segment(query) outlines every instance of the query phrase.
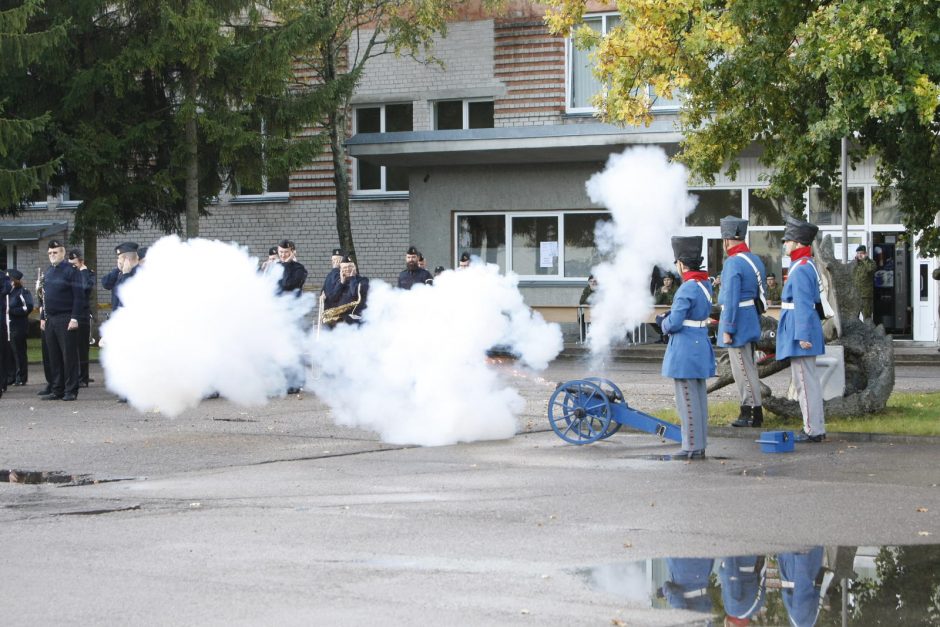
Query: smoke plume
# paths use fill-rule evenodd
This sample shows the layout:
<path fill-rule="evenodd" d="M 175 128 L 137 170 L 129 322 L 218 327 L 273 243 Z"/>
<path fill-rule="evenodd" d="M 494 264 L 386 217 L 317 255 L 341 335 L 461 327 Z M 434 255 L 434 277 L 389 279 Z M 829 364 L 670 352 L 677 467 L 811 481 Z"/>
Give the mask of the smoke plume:
<path fill-rule="evenodd" d="M 610 157 L 604 171 L 592 176 L 585 185 L 591 201 L 607 206 L 613 220 L 598 225 L 596 236 L 598 250 L 608 259 L 592 269 L 599 285 L 592 300 L 591 323 L 588 338 L 593 356 L 603 356 L 613 344 L 646 319 L 654 303 L 649 289 L 652 270 L 656 265 L 668 267 L 674 265 L 670 239 L 682 230 L 685 217 L 694 209 L 695 201 L 688 193 L 686 186 L 687 175 L 684 166 L 669 162 L 662 149 L 651 147 L 638 147 Z"/>
<path fill-rule="evenodd" d="M 129 281 L 119 286 L 122 305 L 102 327 L 102 363 L 106 372 L 107 387 L 141 411 L 157 410 L 172 417 L 197 404 L 206 396 L 215 392 L 242 405 L 262 405 L 269 397 L 285 394 L 287 372 L 301 368 L 299 347 L 305 345 L 301 319 L 312 307 L 312 297 L 275 296 L 279 272 L 258 273 L 257 260 L 237 245 L 200 239 L 184 242 L 174 236 L 162 238 L 148 250 L 146 262 Z"/>
<path fill-rule="evenodd" d="M 524 408 L 524 401 L 514 389 L 504 386 L 486 362 L 487 350 L 495 346 L 509 346 L 524 365 L 543 370 L 563 347 L 560 329 L 526 307 L 516 285 L 515 274 L 500 275 L 497 266 L 477 263 L 466 269 L 439 274 L 433 287 L 419 285 L 409 291 L 397 290 L 380 281 L 372 282 L 363 326 L 342 325 L 321 334 L 312 349 L 315 376 L 307 384 L 330 405 L 337 423 L 375 430 L 385 442 L 432 445 L 511 437 L 516 432 L 515 416 Z"/>

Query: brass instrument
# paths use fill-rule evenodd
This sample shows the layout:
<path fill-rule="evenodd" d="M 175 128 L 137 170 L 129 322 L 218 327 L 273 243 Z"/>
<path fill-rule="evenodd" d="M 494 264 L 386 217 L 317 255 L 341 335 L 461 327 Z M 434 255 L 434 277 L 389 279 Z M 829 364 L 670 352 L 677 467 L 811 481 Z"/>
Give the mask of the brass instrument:
<path fill-rule="evenodd" d="M 321 316 L 321 323 L 332 326 L 342 321 L 344 316 L 354 311 L 360 304 L 362 299 L 361 294 L 361 283 L 357 287 L 357 299 L 346 304 L 324 310 Z"/>
<path fill-rule="evenodd" d="M 44 275 L 42 270 L 40 267 L 37 272 L 37 279 L 35 288 L 36 290 L 36 298 L 40 314 L 43 312 L 44 308 L 45 291 L 44 290 Z"/>

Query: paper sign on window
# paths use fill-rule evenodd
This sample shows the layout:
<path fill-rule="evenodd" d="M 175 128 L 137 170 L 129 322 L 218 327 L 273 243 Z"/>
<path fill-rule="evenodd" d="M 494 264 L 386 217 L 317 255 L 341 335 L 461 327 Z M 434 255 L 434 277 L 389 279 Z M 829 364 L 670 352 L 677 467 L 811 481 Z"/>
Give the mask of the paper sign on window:
<path fill-rule="evenodd" d="M 558 256 L 558 242 L 554 241 L 550 241 L 546 242 L 540 242 L 540 268 L 554 268 L 555 260 Z"/>

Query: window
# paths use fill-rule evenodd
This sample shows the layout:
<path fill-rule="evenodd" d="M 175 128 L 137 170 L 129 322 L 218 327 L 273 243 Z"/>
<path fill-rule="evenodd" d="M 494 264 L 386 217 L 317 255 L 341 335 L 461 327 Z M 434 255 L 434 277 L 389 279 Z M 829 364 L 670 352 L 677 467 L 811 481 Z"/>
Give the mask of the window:
<path fill-rule="evenodd" d="M 609 213 L 573 211 L 573 212 L 460 214 L 456 215 L 456 235 L 455 258 L 467 251 L 489 263 L 496 263 L 504 271 L 508 268 L 523 277 L 530 279 L 569 279 L 582 281 L 590 274 L 592 267 L 602 260 L 595 243 L 595 231 L 597 224 L 610 219 Z"/>
<path fill-rule="evenodd" d="M 757 189 L 748 189 L 748 195 L 749 211 L 748 218 L 750 227 L 759 226 L 782 226 L 786 223 L 784 216 L 788 214 L 793 214 L 793 208 L 791 203 L 785 199 L 781 198 L 767 198 L 757 195 Z"/>
<path fill-rule="evenodd" d="M 448 100 L 436 102 L 434 106 L 434 129 L 439 130 L 452 130 L 482 128 L 494 128 L 494 104 L 492 100 Z"/>
<path fill-rule="evenodd" d="M 17 246 L 12 244 L 0 244 L 0 271 L 6 271 L 12 268 L 17 268 Z"/>
<path fill-rule="evenodd" d="M 709 189 L 705 190 L 692 190 L 688 192 L 698 200 L 694 212 L 686 218 L 686 226 L 706 227 L 710 226 L 717 227 L 721 218 L 729 215 L 742 216 L 742 209 L 741 205 L 742 193 L 740 189 Z"/>
<path fill-rule="evenodd" d="M 591 101 L 595 95 L 601 92 L 603 86 L 593 73 L 592 50 L 581 50 L 576 47 L 570 37 L 567 42 L 567 64 L 568 68 L 567 79 L 568 91 L 567 108 L 570 113 L 591 113 L 595 111 Z M 588 27 L 600 35 L 605 36 L 621 22 L 618 14 L 589 15 L 584 18 L 584 25 Z M 652 101 L 652 110 L 677 110 L 681 104 L 680 95 L 674 91 L 672 99 L 660 98 L 651 87 L 647 86 L 643 88 Z"/>
<path fill-rule="evenodd" d="M 359 107 L 354 110 L 353 123 L 353 133 L 378 133 L 407 132 L 413 130 L 413 105 L 409 103 L 364 107 Z M 402 193 L 408 191 L 407 169 L 389 166 L 378 166 L 354 158 L 354 180 L 353 189 L 354 193 Z"/>
<path fill-rule="evenodd" d="M 809 202 L 808 206 L 809 222 L 821 226 L 842 224 L 841 199 L 838 195 L 833 198 L 824 190 L 820 188 L 810 188 L 809 193 Z M 848 224 L 853 225 L 859 225 L 864 224 L 864 187 L 849 187 L 847 200 Z"/>
<path fill-rule="evenodd" d="M 756 231 L 749 229 L 748 242 L 750 250 L 762 260 L 768 273 L 774 273 L 778 279 L 778 283 L 782 285 L 782 269 L 783 249 L 782 242 L 783 230 L 779 229 Z"/>
<path fill-rule="evenodd" d="M 872 213 L 871 222 L 874 224 L 899 224 L 901 221 L 901 215 L 897 192 L 893 187 L 886 190 L 878 186 L 871 187 L 872 201 Z"/>
<path fill-rule="evenodd" d="M 260 179 L 256 181 L 241 180 L 236 173 L 235 180 L 235 195 L 243 200 L 255 200 L 260 196 L 269 196 L 276 197 L 286 200 L 289 193 L 289 173 L 268 176 L 268 161 L 265 146 L 269 131 L 273 133 L 274 129 L 270 128 L 264 119 L 260 119 L 261 141 L 261 152 L 259 165 L 261 169 Z"/>

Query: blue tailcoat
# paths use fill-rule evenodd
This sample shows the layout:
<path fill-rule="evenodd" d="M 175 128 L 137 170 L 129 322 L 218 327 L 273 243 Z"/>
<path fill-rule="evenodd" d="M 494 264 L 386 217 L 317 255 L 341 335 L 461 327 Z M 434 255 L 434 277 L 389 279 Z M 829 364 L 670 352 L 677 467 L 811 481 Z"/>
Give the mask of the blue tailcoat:
<path fill-rule="evenodd" d="M 791 624 L 795 627 L 812 627 L 816 622 L 819 610 L 820 588 L 816 581 L 823 563 L 823 546 L 818 546 L 805 553 L 782 553 L 778 555 L 778 564 L 780 571 L 780 578 L 782 582 L 793 582 L 793 588 L 783 587 L 782 592 L 782 599 L 789 616 Z"/>
<path fill-rule="evenodd" d="M 663 595 L 671 607 L 678 609 L 686 609 L 698 612 L 711 612 L 712 608 L 711 599 L 707 593 L 697 594 L 699 590 L 708 589 L 709 577 L 713 567 L 713 560 L 709 558 L 667 558 L 666 563 L 670 578 L 664 585 L 662 589 Z M 686 597 L 686 593 L 696 593 L 691 597 Z"/>
<path fill-rule="evenodd" d="M 793 303 L 794 309 L 782 309 L 777 331 L 776 346 L 776 359 L 780 360 L 792 357 L 813 356 L 823 354 L 825 349 L 821 322 L 814 305 L 820 302 L 820 297 L 817 276 L 809 260 L 803 258 L 796 262 L 791 268 L 781 295 L 781 303 Z M 799 341 L 808 341 L 812 343 L 811 349 L 804 349 L 799 346 Z"/>
<path fill-rule="evenodd" d="M 725 260 L 721 275 L 721 288 L 718 300 L 722 307 L 717 335 L 718 345 L 722 347 L 740 347 L 749 342 L 755 342 L 760 339 L 761 332 L 758 312 L 755 305 L 739 307 L 739 302 L 759 299 L 759 290 L 757 276 L 752 268 L 743 257 L 747 256 L 755 265 L 761 276 L 761 282 L 766 282 L 766 273 L 762 261 L 750 252 L 741 252 Z M 732 334 L 732 344 L 726 344 L 722 341 L 724 332 Z"/>
<path fill-rule="evenodd" d="M 721 588 L 723 603 L 726 614 L 738 618 L 748 618 L 760 610 L 764 601 L 766 590 L 763 580 L 763 574 L 759 571 L 764 561 L 755 556 L 738 556 L 721 559 L 719 566 L 719 579 Z"/>
<path fill-rule="evenodd" d="M 663 376 L 678 379 L 704 379 L 715 375 L 716 368 L 713 348 L 709 340 L 707 327 L 683 327 L 683 320 L 708 320 L 711 310 L 711 286 L 707 281 L 701 283 L 708 292 L 707 298 L 697 281 L 690 280 L 682 283 L 675 294 L 670 312 L 661 322 L 661 329 L 670 336 L 661 371 Z"/>

